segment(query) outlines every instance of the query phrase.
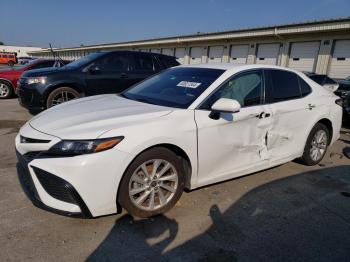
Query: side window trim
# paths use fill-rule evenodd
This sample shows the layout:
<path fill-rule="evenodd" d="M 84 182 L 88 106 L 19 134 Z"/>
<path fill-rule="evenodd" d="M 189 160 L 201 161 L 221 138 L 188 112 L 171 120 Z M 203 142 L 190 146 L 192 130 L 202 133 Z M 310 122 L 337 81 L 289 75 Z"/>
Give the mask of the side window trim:
<path fill-rule="evenodd" d="M 262 69 L 246 69 L 248 70 L 241 71 L 233 75 L 229 78 L 227 79 L 212 91 L 196 108 L 196 110 L 210 110 L 210 109 L 202 107 L 219 89 L 233 79 L 240 76 L 245 74 L 257 72 L 261 74 L 262 80 L 260 103 L 259 105 L 256 105 L 242 106 L 242 108 L 247 108 L 255 106 L 260 106 L 264 104 L 265 104 L 265 79 L 264 70 Z"/>

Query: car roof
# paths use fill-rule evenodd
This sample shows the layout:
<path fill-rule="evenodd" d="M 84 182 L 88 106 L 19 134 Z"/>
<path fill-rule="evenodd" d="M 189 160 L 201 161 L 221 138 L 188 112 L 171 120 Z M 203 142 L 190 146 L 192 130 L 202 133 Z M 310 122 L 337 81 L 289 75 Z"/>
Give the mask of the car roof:
<path fill-rule="evenodd" d="M 289 71 L 294 72 L 300 74 L 300 72 L 289 68 L 278 66 L 273 65 L 257 64 L 244 64 L 240 65 L 229 63 L 210 63 L 206 64 L 197 64 L 181 65 L 176 67 L 193 68 L 200 68 L 215 69 L 219 69 L 227 71 L 240 71 L 252 69 L 275 69 Z"/>

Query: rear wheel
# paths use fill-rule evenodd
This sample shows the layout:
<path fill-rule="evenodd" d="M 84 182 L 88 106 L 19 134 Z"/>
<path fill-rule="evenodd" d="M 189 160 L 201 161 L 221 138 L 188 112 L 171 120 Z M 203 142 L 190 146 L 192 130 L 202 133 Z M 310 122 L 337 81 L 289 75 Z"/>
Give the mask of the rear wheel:
<path fill-rule="evenodd" d="M 61 87 L 56 89 L 50 93 L 47 99 L 47 108 L 49 108 L 62 103 L 78 98 L 81 96 L 77 91 L 69 87 Z"/>
<path fill-rule="evenodd" d="M 131 164 L 127 170 L 121 182 L 118 197 L 120 203 L 131 215 L 139 217 L 150 217 L 167 211 L 173 207 L 180 197 L 184 188 L 185 175 L 181 159 L 168 149 L 159 147 L 148 150 L 137 157 Z"/>
<path fill-rule="evenodd" d="M 14 62 L 13 61 L 9 61 L 7 64 L 9 65 L 7 66 L 13 67 L 14 66 Z"/>
<path fill-rule="evenodd" d="M 0 79 L 0 99 L 6 99 L 12 97 L 14 93 L 14 91 L 12 87 L 8 82 L 4 81 L 1 81 Z"/>
<path fill-rule="evenodd" d="M 303 155 L 301 159 L 301 162 L 306 165 L 312 166 L 318 164 L 323 158 L 325 154 L 328 147 L 330 137 L 328 128 L 324 125 L 320 123 L 317 123 L 313 128 L 310 133 L 305 146 Z"/>

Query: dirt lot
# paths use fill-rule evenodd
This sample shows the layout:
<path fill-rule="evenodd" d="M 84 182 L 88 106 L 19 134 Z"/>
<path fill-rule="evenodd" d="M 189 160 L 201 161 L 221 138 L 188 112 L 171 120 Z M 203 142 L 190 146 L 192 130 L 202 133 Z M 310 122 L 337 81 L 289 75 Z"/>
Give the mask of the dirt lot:
<path fill-rule="evenodd" d="M 32 116 L 19 106 L 16 99 L 0 101 L 0 192 L 0 261 L 109 261 L 132 261 L 136 260 L 153 261 L 323 261 L 350 261 L 350 199 L 345 193 L 350 191 L 350 160 L 343 155 L 343 149 L 350 146 L 350 129 L 343 128 L 340 140 L 330 148 L 326 157 L 320 165 L 309 168 L 293 162 L 269 170 L 193 191 L 184 194 L 174 209 L 165 215 L 143 220 L 134 219 L 125 213 L 91 220 L 75 219 L 52 214 L 33 207 L 22 191 L 18 182 L 15 167 L 14 138 L 21 125 Z"/>

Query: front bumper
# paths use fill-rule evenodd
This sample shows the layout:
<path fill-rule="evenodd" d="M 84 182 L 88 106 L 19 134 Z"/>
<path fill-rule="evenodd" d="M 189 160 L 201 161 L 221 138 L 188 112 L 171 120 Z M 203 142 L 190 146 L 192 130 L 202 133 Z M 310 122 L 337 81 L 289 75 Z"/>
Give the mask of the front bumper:
<path fill-rule="evenodd" d="M 37 86 L 42 84 L 36 84 L 28 85 L 23 81 L 25 80 L 20 79 L 17 84 L 17 86 L 16 93 L 17 91 L 18 98 L 20 105 L 27 109 L 31 112 L 33 113 L 37 113 L 42 111 L 46 109 L 44 94 L 37 90 L 44 90 L 43 86 Z"/>
<path fill-rule="evenodd" d="M 74 188 L 67 181 L 56 182 L 60 181 L 58 177 L 54 176 L 54 175 L 39 169 L 38 170 L 41 175 L 44 175 L 48 178 L 44 179 L 43 176 L 41 180 L 46 181 L 46 185 L 50 191 L 49 193 L 52 197 L 52 195 L 56 195 L 61 193 L 71 198 L 71 202 L 76 203 L 79 207 L 80 211 L 67 211 L 54 208 L 49 206 L 42 202 L 39 195 L 34 182 L 30 171 L 28 167 L 28 162 L 17 150 L 16 152 L 18 161 L 17 166 L 17 171 L 19 180 L 23 190 L 27 196 L 32 202 L 36 207 L 58 214 L 72 217 L 91 218 L 92 214 L 87 207 L 84 202 Z"/>
<path fill-rule="evenodd" d="M 19 178 L 23 188 L 35 206 L 56 213 L 69 216 L 89 218 L 90 217 L 96 217 L 120 212 L 121 210 L 117 202 L 117 196 L 119 183 L 126 168 L 128 154 L 115 149 L 111 149 L 103 152 L 92 154 L 70 157 L 48 157 L 42 154 L 61 139 L 40 132 L 30 127 L 27 123 L 20 131 L 19 135 L 16 138 L 16 146 L 18 162 L 17 166 Z M 21 143 L 20 139 L 20 135 L 39 140 L 45 140 L 47 143 Z"/>

